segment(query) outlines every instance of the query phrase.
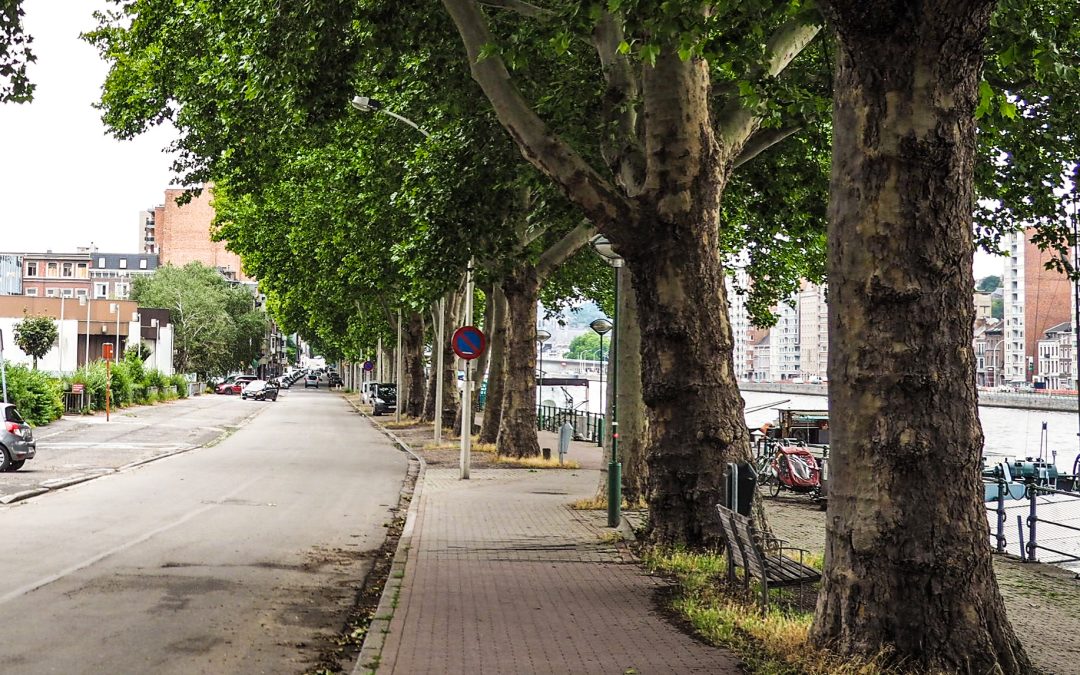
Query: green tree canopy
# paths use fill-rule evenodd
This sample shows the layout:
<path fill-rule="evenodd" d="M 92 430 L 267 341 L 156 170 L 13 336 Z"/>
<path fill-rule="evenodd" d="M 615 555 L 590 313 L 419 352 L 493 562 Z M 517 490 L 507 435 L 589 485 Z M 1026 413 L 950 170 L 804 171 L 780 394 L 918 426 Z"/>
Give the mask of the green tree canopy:
<path fill-rule="evenodd" d="M 575 359 L 581 359 L 600 360 L 601 344 L 599 335 L 591 331 L 579 335 L 572 339 L 568 351 L 563 354 L 564 358 Z M 607 358 L 607 351 L 610 347 L 609 342 L 605 347 L 604 357 Z"/>
<path fill-rule="evenodd" d="M 53 319 L 45 316 L 25 316 L 23 320 L 14 326 L 14 341 L 21 350 L 33 358 L 33 368 L 37 370 L 38 360 L 46 355 L 57 341 L 58 335 L 57 326 Z"/>
<path fill-rule="evenodd" d="M 1002 280 L 1000 276 L 995 275 L 991 275 L 978 280 L 976 284 L 976 290 L 984 292 L 992 292 L 1001 287 Z"/>
<path fill-rule="evenodd" d="M 265 314 L 256 308 L 251 289 L 229 283 L 215 270 L 196 261 L 182 267 L 167 265 L 156 270 L 153 275 L 136 278 L 132 288 L 132 298 L 142 306 L 169 309 L 174 329 L 174 343 L 176 355 L 176 369 L 180 372 L 193 372 L 203 376 L 220 376 L 233 370 L 246 368 L 259 356 L 267 326 Z"/>
<path fill-rule="evenodd" d="M 24 33 L 22 0 L 0 0 L 0 103 L 9 102 L 26 102 L 32 99 L 34 85 L 29 81 L 26 71 L 27 64 L 37 60 L 31 50 L 32 37 Z"/>

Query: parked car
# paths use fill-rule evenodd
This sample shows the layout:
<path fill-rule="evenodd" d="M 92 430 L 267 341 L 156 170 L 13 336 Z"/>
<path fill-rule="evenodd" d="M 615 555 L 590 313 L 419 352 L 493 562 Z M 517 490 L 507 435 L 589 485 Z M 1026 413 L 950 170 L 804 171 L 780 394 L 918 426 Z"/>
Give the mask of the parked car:
<path fill-rule="evenodd" d="M 380 383 L 376 385 L 372 398 L 372 412 L 373 416 L 378 416 L 396 411 L 397 406 L 396 395 L 396 385 L 392 383 Z"/>
<path fill-rule="evenodd" d="M 331 371 L 328 375 L 328 382 L 329 386 L 343 386 L 343 380 L 341 376 L 337 372 Z"/>
<path fill-rule="evenodd" d="M 246 399 L 250 398 L 261 401 L 266 400 L 276 401 L 278 396 L 279 390 L 277 384 L 271 381 L 255 380 L 246 385 L 242 394 L 242 399 Z"/>
<path fill-rule="evenodd" d="M 33 436 L 32 428 L 25 421 L 18 412 L 13 403 L 0 403 L 0 419 L 3 423 L 0 427 L 0 471 L 17 471 L 25 464 L 26 460 L 34 458 L 36 452 L 36 442 Z"/>
<path fill-rule="evenodd" d="M 376 382 L 369 381 L 362 384 L 360 395 L 361 395 L 361 401 L 366 404 L 371 404 L 375 390 L 378 385 Z"/>
<path fill-rule="evenodd" d="M 241 394 L 248 383 L 257 379 L 255 376 L 231 376 L 215 387 L 215 393 L 228 395 Z"/>
<path fill-rule="evenodd" d="M 304 383 L 305 389 L 313 386 L 318 389 L 320 382 L 319 377 L 316 373 L 312 372 L 307 375 Z"/>

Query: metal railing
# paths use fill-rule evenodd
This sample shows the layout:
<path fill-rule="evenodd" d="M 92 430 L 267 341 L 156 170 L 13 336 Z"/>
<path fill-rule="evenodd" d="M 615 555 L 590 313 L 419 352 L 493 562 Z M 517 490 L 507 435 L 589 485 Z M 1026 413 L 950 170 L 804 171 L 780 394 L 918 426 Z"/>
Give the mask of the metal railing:
<path fill-rule="evenodd" d="M 590 412 L 547 405 L 540 405 L 537 409 L 537 420 L 538 430 L 549 431 L 558 433 L 564 423 L 569 422 L 573 427 L 575 440 L 585 440 L 597 443 L 599 445 L 603 445 L 605 423 L 604 415 Z"/>
<path fill-rule="evenodd" d="M 989 532 L 992 547 L 996 553 L 1012 553 L 1025 562 L 1041 562 L 1061 565 L 1080 562 L 1080 492 L 1060 490 L 1048 485 L 1040 485 L 1033 478 L 1024 483 L 1007 481 L 1001 476 L 983 482 L 997 487 L 996 500 L 987 502 L 987 511 L 992 523 Z M 1016 539 L 1011 542 L 1007 534 L 1013 521 L 1017 532 Z M 1040 550 L 1046 554 L 1039 556 Z"/>

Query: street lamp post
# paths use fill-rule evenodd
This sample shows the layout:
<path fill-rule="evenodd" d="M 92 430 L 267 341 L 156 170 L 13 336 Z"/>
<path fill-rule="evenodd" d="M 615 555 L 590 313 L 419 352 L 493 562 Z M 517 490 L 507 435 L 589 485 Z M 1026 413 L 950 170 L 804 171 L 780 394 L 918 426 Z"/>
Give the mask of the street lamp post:
<path fill-rule="evenodd" d="M 598 334 L 600 342 L 599 355 L 600 392 L 600 398 L 602 415 L 606 418 L 607 414 L 607 408 L 605 407 L 604 374 L 603 345 L 603 336 L 613 329 L 613 324 L 605 318 L 599 318 L 590 323 L 590 328 Z M 600 445 L 604 444 L 601 437 Z"/>
<path fill-rule="evenodd" d="M 540 401 L 541 405 L 543 401 L 543 382 L 544 378 L 543 357 L 544 345 L 551 337 L 551 332 L 540 328 L 536 333 L 536 339 L 539 344 L 539 371 L 538 388 Z"/>
<path fill-rule="evenodd" d="M 119 350 L 120 322 L 120 306 L 118 302 L 116 303 L 110 303 L 110 313 L 116 313 L 116 332 L 114 344 L 113 357 L 114 362 L 118 360 Z"/>
<path fill-rule="evenodd" d="M 59 365 L 58 369 L 62 374 L 64 371 L 64 363 L 63 359 L 64 355 L 64 332 L 65 298 L 61 292 L 61 303 L 58 333 Z"/>
<path fill-rule="evenodd" d="M 84 365 L 88 366 L 90 361 L 90 330 L 91 308 L 91 302 L 89 297 L 85 296 L 80 296 L 79 301 L 81 305 L 85 304 L 87 309 L 86 322 Z"/>
<path fill-rule="evenodd" d="M 618 367 L 617 363 L 619 324 L 618 314 L 619 294 L 619 269 L 624 263 L 623 258 L 616 253 L 607 238 L 602 235 L 597 235 L 590 241 L 593 247 L 615 270 L 613 331 L 608 362 L 615 367 L 610 370 L 612 385 L 616 393 L 613 399 L 610 429 L 611 437 L 611 455 L 608 471 L 608 527 L 618 527 L 621 520 L 621 464 L 618 459 L 618 431 L 617 412 L 618 408 L 617 379 Z"/>
<path fill-rule="evenodd" d="M 158 353 L 160 346 L 160 324 L 159 319 L 153 318 L 150 321 L 150 326 L 154 331 L 154 350 L 153 354 L 154 360 L 154 370 L 158 370 Z"/>

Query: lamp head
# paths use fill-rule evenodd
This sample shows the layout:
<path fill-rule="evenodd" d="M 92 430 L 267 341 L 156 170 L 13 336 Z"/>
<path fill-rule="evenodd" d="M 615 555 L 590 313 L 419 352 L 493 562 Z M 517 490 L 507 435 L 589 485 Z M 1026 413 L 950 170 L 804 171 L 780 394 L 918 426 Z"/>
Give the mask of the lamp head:
<path fill-rule="evenodd" d="M 605 318 L 598 318 L 590 323 L 590 328 L 599 335 L 602 336 L 611 331 L 613 327 L 613 324 Z"/>
<path fill-rule="evenodd" d="M 536 337 L 537 341 L 541 342 L 541 343 L 545 342 L 551 338 L 551 333 L 543 329 L 537 330 Z"/>
<path fill-rule="evenodd" d="M 363 112 L 369 112 L 377 110 L 381 108 L 381 102 L 366 96 L 355 96 L 350 102 L 351 107 Z"/>
<path fill-rule="evenodd" d="M 596 252 L 608 262 L 612 267 L 620 267 L 623 263 L 623 258 L 616 252 L 607 237 L 602 234 L 598 234 L 591 239 L 590 242 Z"/>

